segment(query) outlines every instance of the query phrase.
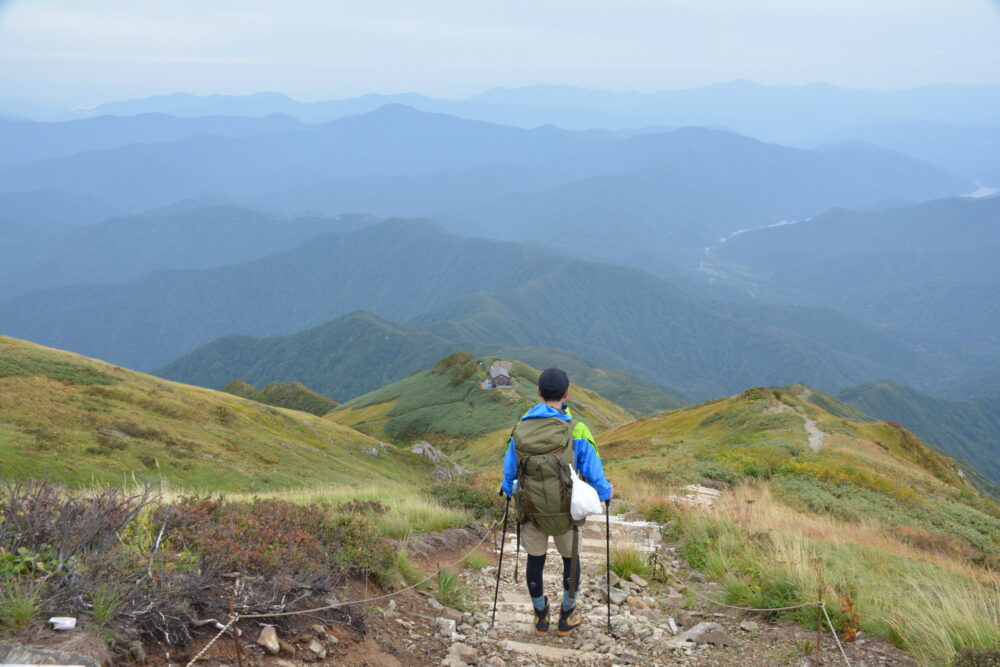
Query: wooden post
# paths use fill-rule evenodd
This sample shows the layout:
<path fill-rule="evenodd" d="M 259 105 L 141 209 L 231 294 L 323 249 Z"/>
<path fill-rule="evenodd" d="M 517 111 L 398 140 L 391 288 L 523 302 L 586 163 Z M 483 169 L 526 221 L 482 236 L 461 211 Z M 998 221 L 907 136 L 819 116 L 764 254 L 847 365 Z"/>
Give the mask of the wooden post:
<path fill-rule="evenodd" d="M 235 621 L 230 629 L 232 634 L 233 640 L 235 646 L 237 662 L 238 667 L 243 667 L 242 653 L 239 641 Z M 229 608 L 230 618 L 235 617 L 235 613 L 233 600 L 229 599 Z"/>
<path fill-rule="evenodd" d="M 823 569 L 823 560 L 818 557 L 813 559 L 815 565 L 817 574 L 817 593 L 818 597 L 817 614 L 816 645 L 815 649 L 816 655 L 816 664 L 821 666 L 821 656 L 820 649 L 823 630 L 823 618 L 824 616 L 822 607 L 825 587 Z"/>

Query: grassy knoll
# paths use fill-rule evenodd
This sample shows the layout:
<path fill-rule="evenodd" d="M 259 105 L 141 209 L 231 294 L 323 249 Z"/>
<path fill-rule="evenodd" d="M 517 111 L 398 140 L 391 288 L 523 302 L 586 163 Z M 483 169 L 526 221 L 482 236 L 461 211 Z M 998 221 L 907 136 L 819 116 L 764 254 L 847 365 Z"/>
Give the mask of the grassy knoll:
<path fill-rule="evenodd" d="M 336 401 L 315 392 L 299 382 L 283 383 L 273 382 L 259 389 L 239 379 L 234 379 L 225 385 L 221 391 L 269 405 L 302 411 L 321 416 L 327 413 L 338 405 Z"/>
<path fill-rule="evenodd" d="M 375 440 L 346 426 L 309 414 L 265 405 L 220 392 L 173 383 L 72 354 L 0 336 L 0 468 L 8 479 L 51 476 L 72 487 L 154 480 L 190 490 L 246 491 L 347 483 L 368 480 L 424 481 L 429 466 L 415 456 L 390 447 L 376 458 L 363 453 L 377 444 Z"/>
<path fill-rule="evenodd" d="M 458 460 L 486 466 L 502 456 L 505 438 L 519 416 L 538 401 L 536 386 L 539 370 L 515 361 L 511 371 L 516 383 L 512 389 L 489 390 L 483 388 L 493 357 L 476 359 L 465 353 L 457 353 L 442 360 L 433 368 L 347 402 L 329 414 L 326 418 L 352 427 L 380 439 L 404 445 L 418 439 L 426 439 L 454 452 Z M 596 434 L 632 420 L 630 414 L 619 406 L 590 390 L 574 385 L 571 391 L 570 408 L 574 415 L 587 423 Z"/>

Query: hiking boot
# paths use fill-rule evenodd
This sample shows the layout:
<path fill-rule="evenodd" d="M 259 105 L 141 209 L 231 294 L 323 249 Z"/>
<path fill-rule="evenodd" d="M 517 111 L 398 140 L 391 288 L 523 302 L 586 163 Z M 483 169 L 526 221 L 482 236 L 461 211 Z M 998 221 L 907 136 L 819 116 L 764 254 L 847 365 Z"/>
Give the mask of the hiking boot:
<path fill-rule="evenodd" d="M 546 603 L 544 609 L 540 611 L 533 608 L 535 615 L 535 621 L 536 635 L 542 636 L 549 634 L 550 617 L 550 609 L 547 596 L 545 600 Z"/>
<path fill-rule="evenodd" d="M 581 624 L 582 620 L 581 616 L 575 612 L 575 606 L 567 610 L 561 609 L 556 634 L 559 636 L 568 636 Z"/>

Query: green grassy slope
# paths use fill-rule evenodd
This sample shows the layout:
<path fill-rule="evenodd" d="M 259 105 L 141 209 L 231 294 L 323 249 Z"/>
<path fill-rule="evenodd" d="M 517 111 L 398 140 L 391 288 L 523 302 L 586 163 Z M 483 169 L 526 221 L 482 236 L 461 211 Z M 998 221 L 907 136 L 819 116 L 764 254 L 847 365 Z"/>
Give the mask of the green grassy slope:
<path fill-rule="evenodd" d="M 967 462 L 994 484 L 991 490 L 995 495 L 1000 489 L 1000 436 L 1000 397 L 962 400 L 941 399 L 889 381 L 878 381 L 846 389 L 838 394 L 839 399 L 862 410 L 876 418 L 890 420 L 901 423 L 927 442 Z"/>
<path fill-rule="evenodd" d="M 512 389 L 491 390 L 483 388 L 493 357 L 477 359 L 466 353 L 457 353 L 440 361 L 433 369 L 417 373 L 408 378 L 345 403 L 326 417 L 350 426 L 377 438 L 405 445 L 417 439 L 425 439 L 439 444 L 452 451 L 459 461 L 475 464 L 493 460 L 502 455 L 506 435 L 523 413 L 540 400 L 537 396 L 536 385 L 539 371 L 519 361 L 514 362 L 512 369 L 515 385 Z M 596 434 L 629 421 L 633 418 L 627 411 L 591 390 L 573 384 L 569 404 L 574 416 L 585 421 Z"/>
<path fill-rule="evenodd" d="M 971 549 L 981 561 L 1000 566 L 1000 504 L 976 494 L 961 476 L 957 462 L 930 449 L 905 428 L 891 422 L 857 422 L 820 407 L 821 403 L 847 416 L 856 411 L 847 406 L 837 407 L 837 400 L 801 386 L 750 390 L 740 395 L 674 411 L 657 418 L 644 418 L 602 434 L 602 455 L 613 475 L 651 484 L 676 485 L 687 483 L 758 481 L 766 483 L 774 494 L 792 506 L 844 520 L 873 522 L 900 531 L 913 527 L 954 542 L 956 549 Z M 823 447 L 815 452 L 810 446 L 804 418 L 809 418 L 824 435 Z"/>
<path fill-rule="evenodd" d="M 601 454 L 616 493 L 653 518 L 676 518 L 682 551 L 691 566 L 711 575 L 721 584 L 715 597 L 725 603 L 751 607 L 783 606 L 816 600 L 818 562 L 823 566 L 827 607 L 837 627 L 849 622 L 839 604 L 847 598 L 857 612 L 857 626 L 866 633 L 886 637 L 909 652 L 920 666 L 947 665 L 962 648 L 1000 650 L 1000 602 L 995 594 L 1000 583 L 1000 504 L 977 494 L 964 481 L 955 462 L 924 445 L 906 429 L 892 422 L 872 422 L 856 409 L 802 385 L 780 388 L 761 388 L 627 424 L 602 434 Z M 680 509 L 677 499 L 692 482 L 726 489 L 708 512 Z M 811 609 L 777 613 L 810 626 L 815 616 Z M 822 448 L 813 449 L 820 435 Z"/>
<path fill-rule="evenodd" d="M 234 379 L 222 388 L 223 392 L 246 398 L 270 405 L 308 412 L 315 415 L 322 416 L 337 406 L 337 402 L 313 391 L 299 382 L 285 383 L 271 383 L 259 389 L 239 379 Z"/>
<path fill-rule="evenodd" d="M 372 480 L 420 481 L 429 470 L 419 458 L 390 448 L 378 458 L 363 454 L 365 449 L 378 445 L 376 441 L 350 428 L 310 414 L 268 406 L 225 393 L 173 383 L 68 353 L 0 336 L 0 471 L 9 479 L 52 476 L 69 485 L 118 484 L 149 480 L 210 492 L 218 490 L 260 490 Z"/>

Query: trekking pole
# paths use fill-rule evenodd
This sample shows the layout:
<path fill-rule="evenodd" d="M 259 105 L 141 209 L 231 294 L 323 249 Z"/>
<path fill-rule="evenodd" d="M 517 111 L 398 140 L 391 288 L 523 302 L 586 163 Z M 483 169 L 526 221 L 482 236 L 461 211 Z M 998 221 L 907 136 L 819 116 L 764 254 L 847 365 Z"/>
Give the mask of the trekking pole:
<path fill-rule="evenodd" d="M 611 587 L 610 580 L 610 513 L 609 509 L 611 500 L 605 501 L 606 525 L 606 588 L 607 610 L 607 628 L 609 636 L 612 634 L 611 620 L 611 600 L 610 591 Z"/>
<path fill-rule="evenodd" d="M 518 570 L 520 550 L 521 526 L 520 519 L 518 518 L 516 526 L 516 540 L 515 563 L 513 578 L 514 583 L 516 583 L 518 579 Z"/>
<path fill-rule="evenodd" d="M 495 620 L 496 611 L 500 579 L 502 567 L 502 563 L 506 532 L 510 501 L 509 495 L 506 501 L 502 531 L 500 553 L 495 590 L 494 595 L 493 607 L 490 626 L 493 627 Z"/>
<path fill-rule="evenodd" d="M 513 578 L 513 582 L 516 583 L 518 578 L 518 569 L 520 553 L 521 525 L 520 518 L 520 514 L 518 511 L 516 522 L 516 540 L 515 563 Z M 512 485 L 512 496 L 517 493 L 518 485 L 518 481 L 516 478 Z M 517 506 L 515 506 L 515 510 L 517 513 Z"/>

